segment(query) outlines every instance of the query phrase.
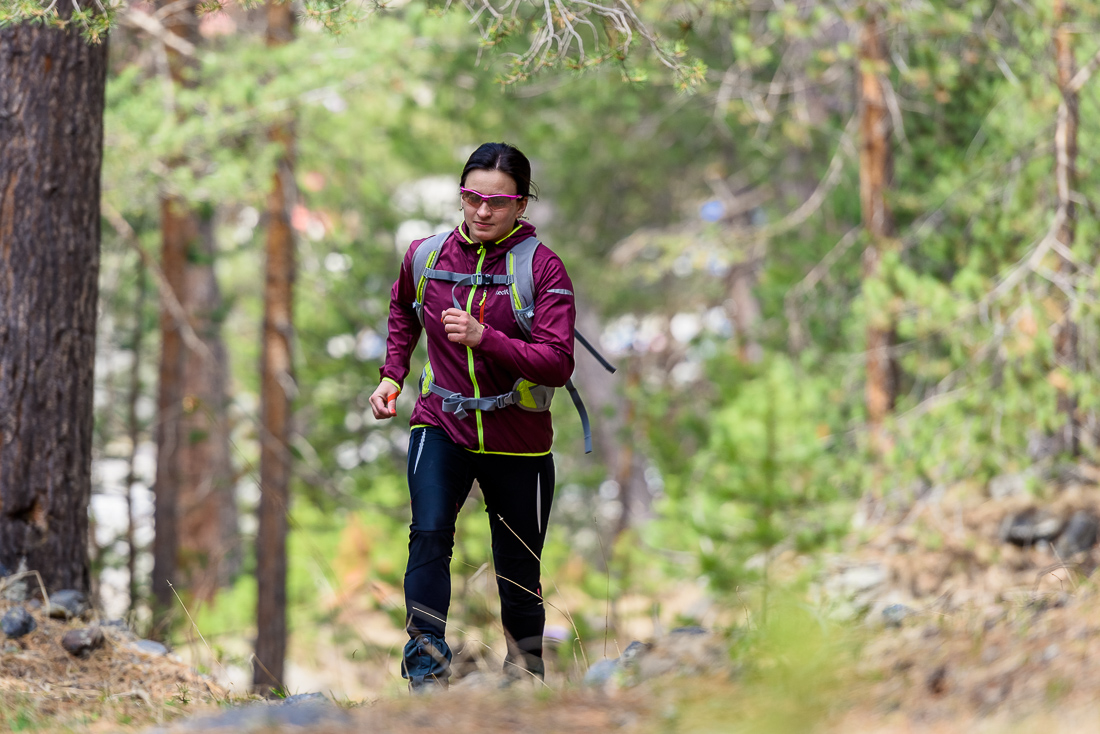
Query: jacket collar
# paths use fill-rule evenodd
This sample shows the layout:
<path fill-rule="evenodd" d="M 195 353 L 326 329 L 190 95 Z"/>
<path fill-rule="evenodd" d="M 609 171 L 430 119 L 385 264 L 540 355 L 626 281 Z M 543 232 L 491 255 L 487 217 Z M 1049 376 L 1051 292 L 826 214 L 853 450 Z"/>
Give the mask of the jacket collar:
<path fill-rule="evenodd" d="M 520 220 L 515 228 L 502 238 L 491 244 L 494 246 L 504 246 L 508 249 L 528 238 L 535 235 L 535 227 L 529 222 L 524 220 Z M 467 245 L 476 245 L 479 243 L 471 237 L 468 233 L 465 222 L 462 222 L 455 230 L 460 242 Z"/>

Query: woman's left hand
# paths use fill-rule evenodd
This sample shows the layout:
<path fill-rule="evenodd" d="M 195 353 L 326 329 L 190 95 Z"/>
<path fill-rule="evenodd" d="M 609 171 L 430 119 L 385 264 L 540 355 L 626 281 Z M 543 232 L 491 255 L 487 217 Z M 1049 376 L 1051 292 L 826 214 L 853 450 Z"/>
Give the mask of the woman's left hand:
<path fill-rule="evenodd" d="M 485 327 L 479 323 L 470 313 L 454 308 L 450 308 L 442 312 L 442 321 L 448 339 L 452 342 L 459 343 L 472 348 L 479 344 Z"/>

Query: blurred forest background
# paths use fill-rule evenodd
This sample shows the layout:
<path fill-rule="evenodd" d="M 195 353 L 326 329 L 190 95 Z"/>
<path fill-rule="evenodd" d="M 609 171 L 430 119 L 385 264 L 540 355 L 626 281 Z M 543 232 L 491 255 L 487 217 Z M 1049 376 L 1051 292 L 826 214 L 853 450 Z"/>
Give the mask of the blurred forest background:
<path fill-rule="evenodd" d="M 613 377 L 580 350 L 575 379 L 593 415 L 596 451 L 584 456 L 579 423 L 565 396 L 555 402 L 558 477 L 544 582 L 563 661 L 615 653 L 614 645 L 676 625 L 728 626 L 763 609 L 773 561 L 798 556 L 803 583 L 856 524 L 910 505 L 937 487 L 963 485 L 981 496 L 1001 476 L 1037 485 L 1059 467 L 1095 459 L 1100 428 L 1096 165 L 1099 3 L 1067 0 L 904 0 L 621 2 L 617 14 L 587 13 L 582 2 L 552 3 L 528 22 L 522 5 L 453 7 L 417 0 L 366 7 L 320 3 L 247 7 L 181 1 L 115 6 L 106 85 L 91 515 L 94 583 L 102 608 L 186 649 L 207 669 L 248 669 L 255 637 L 265 638 L 265 578 L 278 579 L 277 547 L 261 545 L 287 521 L 287 687 L 361 693 L 396 685 L 396 655 L 404 640 L 401 586 L 407 543 L 405 456 L 413 391 L 405 389 L 395 422 L 375 422 L 367 405 L 384 351 L 389 290 L 409 241 L 458 224 L 457 176 L 468 154 L 482 141 L 510 141 L 531 157 L 540 198 L 528 208 L 542 238 L 562 256 L 578 289 L 579 325 L 620 368 Z M 455 638 L 499 642 L 486 523 L 474 497 L 461 515 L 454 561 Z"/>

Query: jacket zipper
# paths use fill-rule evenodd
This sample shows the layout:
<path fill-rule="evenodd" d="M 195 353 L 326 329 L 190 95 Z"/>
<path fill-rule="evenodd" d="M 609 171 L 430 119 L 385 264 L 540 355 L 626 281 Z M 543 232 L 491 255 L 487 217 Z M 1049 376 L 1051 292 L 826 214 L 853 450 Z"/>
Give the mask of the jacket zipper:
<path fill-rule="evenodd" d="M 467 346 L 469 372 L 473 387 L 475 398 L 481 398 L 480 390 L 475 373 L 473 348 Z M 478 452 L 484 452 L 485 448 L 481 410 L 474 411 L 476 420 L 479 446 Z M 486 249 L 483 243 L 478 249 L 479 260 L 476 267 L 475 274 L 480 274 L 486 255 Z M 466 311 L 472 315 L 473 303 L 477 288 L 473 287 L 468 295 Z"/>

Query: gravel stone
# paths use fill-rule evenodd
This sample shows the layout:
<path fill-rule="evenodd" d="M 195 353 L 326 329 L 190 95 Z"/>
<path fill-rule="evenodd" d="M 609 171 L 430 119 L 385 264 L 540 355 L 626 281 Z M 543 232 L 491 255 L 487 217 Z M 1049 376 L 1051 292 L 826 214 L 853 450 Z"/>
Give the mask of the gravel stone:
<path fill-rule="evenodd" d="M 84 594 L 74 590 L 62 590 L 50 595 L 49 614 L 51 618 L 67 620 L 81 615 L 89 608 Z"/>
<path fill-rule="evenodd" d="M 1067 558 L 1077 553 L 1090 550 L 1096 543 L 1100 521 L 1091 513 L 1082 510 L 1076 512 L 1070 520 L 1065 530 L 1059 538 L 1055 547 L 1060 557 Z"/>
<path fill-rule="evenodd" d="M 607 659 L 599 661 L 591 666 L 585 675 L 583 681 L 583 685 L 588 686 L 598 686 L 608 682 L 621 667 L 618 657 L 615 659 Z"/>
<path fill-rule="evenodd" d="M 635 640 L 629 644 L 622 654 L 619 659 L 621 663 L 627 664 L 632 662 L 651 648 L 650 644 Z"/>
<path fill-rule="evenodd" d="M 169 653 L 168 647 L 156 641 L 144 639 L 140 639 L 130 643 L 131 647 L 138 651 L 151 656 L 163 656 Z"/>
<path fill-rule="evenodd" d="M 64 649 L 75 657 L 86 658 L 95 650 L 103 646 L 105 640 L 102 632 L 97 626 L 69 631 L 62 637 L 61 644 Z"/>
<path fill-rule="evenodd" d="M 36 629 L 37 623 L 25 608 L 21 607 L 14 607 L 7 612 L 0 621 L 0 628 L 7 637 L 13 639 L 21 637 Z"/>
<path fill-rule="evenodd" d="M 709 632 L 704 628 L 700 626 L 685 626 L 683 627 L 678 627 L 671 630 L 669 634 L 671 636 L 684 635 L 690 636 L 705 635 Z"/>
<path fill-rule="evenodd" d="M 1052 541 L 1062 531 L 1064 524 L 1060 518 L 1045 511 L 1034 508 L 1030 508 L 1021 512 L 1008 515 L 1003 520 L 1000 533 L 1002 542 L 1008 542 L 1021 546 L 1030 546 L 1041 541 Z"/>
<path fill-rule="evenodd" d="M 911 615 L 915 613 L 913 609 L 903 604 L 891 604 L 883 609 L 882 614 L 885 626 L 893 628 L 901 627 L 903 620 Z"/>
<path fill-rule="evenodd" d="M 280 705 L 287 706 L 301 705 L 310 702 L 327 702 L 328 700 L 324 694 L 319 692 L 292 695 L 282 700 Z"/>

